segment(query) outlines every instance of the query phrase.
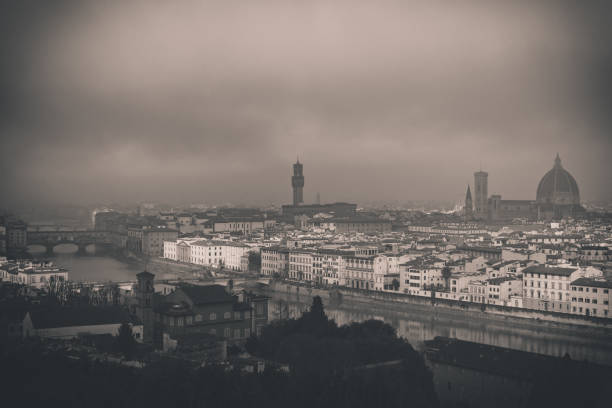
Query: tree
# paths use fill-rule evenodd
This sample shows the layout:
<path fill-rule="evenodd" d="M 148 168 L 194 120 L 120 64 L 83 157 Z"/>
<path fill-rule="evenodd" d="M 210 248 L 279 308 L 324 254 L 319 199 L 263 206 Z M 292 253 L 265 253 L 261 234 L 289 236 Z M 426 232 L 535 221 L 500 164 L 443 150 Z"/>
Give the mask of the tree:
<path fill-rule="evenodd" d="M 120 304 L 121 294 L 119 286 L 115 283 L 112 283 L 110 287 L 110 293 L 111 301 L 112 305 L 116 306 Z"/>
<path fill-rule="evenodd" d="M 433 285 L 435 284 L 431 284 L 429 288 L 429 289 L 431 293 L 431 301 L 432 305 L 435 305 L 436 301 L 436 287 Z"/>
<path fill-rule="evenodd" d="M 442 269 L 442 277 L 444 278 L 445 282 L 445 287 L 448 292 L 449 289 L 449 281 L 452 274 L 450 267 L 446 266 L 445 265 Z"/>
<path fill-rule="evenodd" d="M 397 279 L 393 279 L 392 283 L 392 287 L 394 291 L 398 291 L 400 286 L 400 284 L 398 280 Z"/>
<path fill-rule="evenodd" d="M 253 333 L 252 333 L 247 340 L 245 344 L 245 348 L 248 353 L 253 354 L 257 351 L 258 345 L 258 340 L 255 334 Z"/>
<path fill-rule="evenodd" d="M 323 320 L 327 320 L 327 317 L 325 313 L 324 308 L 321 297 L 319 296 L 314 296 L 312 305 L 310 309 L 310 315 L 319 319 Z"/>
<path fill-rule="evenodd" d="M 253 271 L 259 272 L 261 267 L 261 256 L 259 252 L 253 251 L 249 252 L 248 259 L 248 270 L 251 271 L 255 270 Z"/>
<path fill-rule="evenodd" d="M 115 351 L 120 352 L 128 359 L 132 358 L 136 350 L 136 342 L 133 336 L 132 329 L 129 323 L 123 322 L 119 328 L 118 334 L 115 339 L 114 347 Z"/>

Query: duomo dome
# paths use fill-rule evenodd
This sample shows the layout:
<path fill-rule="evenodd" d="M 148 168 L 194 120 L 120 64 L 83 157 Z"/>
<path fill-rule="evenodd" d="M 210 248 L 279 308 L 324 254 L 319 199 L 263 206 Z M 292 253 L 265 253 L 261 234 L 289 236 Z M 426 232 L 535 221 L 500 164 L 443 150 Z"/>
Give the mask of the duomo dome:
<path fill-rule="evenodd" d="M 539 184 L 537 190 L 536 201 L 540 204 L 567 205 L 580 205 L 580 198 L 578 186 L 573 176 L 562 167 L 558 153 L 555 162 L 554 167 L 544 175 Z"/>

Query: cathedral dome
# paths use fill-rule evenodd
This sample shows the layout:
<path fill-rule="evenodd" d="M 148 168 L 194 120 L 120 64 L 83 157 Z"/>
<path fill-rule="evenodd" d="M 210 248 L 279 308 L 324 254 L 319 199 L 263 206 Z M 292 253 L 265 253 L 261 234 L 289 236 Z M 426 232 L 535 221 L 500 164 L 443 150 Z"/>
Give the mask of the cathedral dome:
<path fill-rule="evenodd" d="M 536 199 L 538 203 L 560 205 L 580 205 L 580 199 L 578 186 L 573 176 L 562 167 L 558 153 L 553 168 L 545 174 L 538 185 Z"/>

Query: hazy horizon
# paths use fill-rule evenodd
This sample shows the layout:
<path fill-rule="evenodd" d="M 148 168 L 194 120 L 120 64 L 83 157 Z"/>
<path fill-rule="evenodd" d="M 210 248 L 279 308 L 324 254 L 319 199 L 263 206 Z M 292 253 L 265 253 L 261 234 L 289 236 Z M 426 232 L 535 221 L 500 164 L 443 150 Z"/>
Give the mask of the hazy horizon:
<path fill-rule="evenodd" d="M 433 1 L 329 1 L 291 2 L 272 0 L 251 2 L 186 0 L 174 2 L 44 2 L 41 7 L 16 3 L 1 6 L 3 63 L 0 67 L 0 152 L 0 208 L 63 203 L 133 202 L 137 201 L 283 204 L 291 202 L 291 166 L 298 155 L 305 168 L 304 200 L 313 203 L 318 192 L 322 202 L 399 202 L 413 200 L 460 201 L 479 167 L 489 173 L 489 194 L 501 194 L 504 199 L 535 200 L 537 184 L 559 153 L 564 167 L 576 178 L 582 201 L 612 200 L 612 125 L 612 48 L 610 44 L 610 7 L 607 2 L 515 2 L 475 0 L 449 4 Z"/>

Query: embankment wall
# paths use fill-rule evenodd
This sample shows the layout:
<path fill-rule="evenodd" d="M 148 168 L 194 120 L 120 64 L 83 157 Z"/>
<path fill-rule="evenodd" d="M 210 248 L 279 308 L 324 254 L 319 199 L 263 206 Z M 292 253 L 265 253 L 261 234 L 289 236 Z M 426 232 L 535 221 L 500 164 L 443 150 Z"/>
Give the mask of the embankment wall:
<path fill-rule="evenodd" d="M 595 327 L 606 329 L 612 329 L 612 319 L 608 319 L 520 308 L 487 304 L 468 302 L 439 298 L 433 299 L 426 297 L 397 293 L 367 291 L 348 288 L 327 289 L 323 288 L 313 288 L 290 282 L 272 281 L 269 286 L 269 290 L 276 292 L 297 295 L 320 296 L 323 300 L 340 302 L 341 304 L 354 303 L 370 305 L 379 308 L 387 308 L 395 310 L 406 307 L 427 311 L 440 311 L 444 310 L 453 311 L 469 316 L 485 318 L 518 319 L 528 319 L 542 323 L 551 323 L 565 325 Z"/>

